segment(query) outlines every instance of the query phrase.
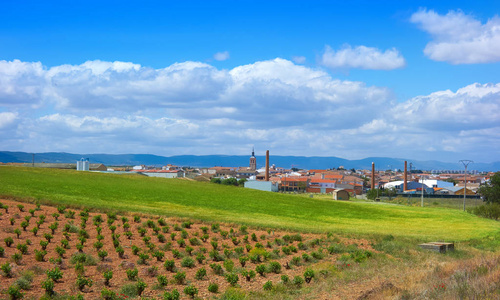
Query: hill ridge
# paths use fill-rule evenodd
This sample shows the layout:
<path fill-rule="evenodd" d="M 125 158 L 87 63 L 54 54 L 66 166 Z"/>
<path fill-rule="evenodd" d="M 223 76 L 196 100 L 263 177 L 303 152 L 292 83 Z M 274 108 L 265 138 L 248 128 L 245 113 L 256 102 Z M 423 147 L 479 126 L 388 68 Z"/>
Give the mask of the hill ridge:
<path fill-rule="evenodd" d="M 159 166 L 169 164 L 197 167 L 232 166 L 232 167 L 247 166 L 249 162 L 249 156 L 245 155 L 186 155 L 164 156 L 149 154 L 106 154 L 102 153 L 92 154 L 78 154 L 62 152 L 46 152 L 44 153 L 35 153 L 35 162 L 58 163 L 73 163 L 82 158 L 89 158 L 91 163 L 101 163 L 109 166 L 132 165 L 152 165 Z M 454 163 L 431 160 L 423 161 L 400 158 L 380 157 L 370 157 L 354 160 L 350 160 L 337 157 L 309 156 L 291 156 L 271 155 L 270 163 L 280 167 L 288 168 L 295 167 L 303 169 L 325 169 L 343 167 L 347 169 L 371 169 L 371 163 L 374 162 L 377 170 L 396 169 L 403 169 L 405 160 L 412 163 L 416 169 L 425 170 L 463 170 L 463 165 L 458 162 Z M 32 153 L 22 152 L 0 151 L 0 162 L 7 163 L 32 163 Z M 486 171 L 500 171 L 500 162 L 484 163 L 477 162 L 469 166 L 469 170 Z M 256 155 L 258 168 L 264 167 L 265 155 Z"/>

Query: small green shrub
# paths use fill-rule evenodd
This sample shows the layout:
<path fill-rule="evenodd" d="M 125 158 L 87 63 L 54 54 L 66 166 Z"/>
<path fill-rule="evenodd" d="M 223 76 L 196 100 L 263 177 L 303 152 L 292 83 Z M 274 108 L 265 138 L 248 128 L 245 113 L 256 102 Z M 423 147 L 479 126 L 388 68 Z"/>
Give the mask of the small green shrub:
<path fill-rule="evenodd" d="M 185 284 L 186 274 L 187 273 L 179 271 L 174 275 L 174 279 L 177 284 Z"/>
<path fill-rule="evenodd" d="M 242 267 L 245 267 L 247 260 L 248 262 L 248 257 L 244 256 L 240 256 L 239 259 L 239 261 Z"/>
<path fill-rule="evenodd" d="M 55 249 L 56 253 L 62 258 L 66 252 L 66 251 L 63 247 L 57 246 Z"/>
<path fill-rule="evenodd" d="M 181 262 L 181 266 L 183 267 L 192 268 L 195 266 L 195 260 L 190 257 L 185 257 Z"/>
<path fill-rule="evenodd" d="M 109 286 L 110 280 L 111 280 L 113 276 L 113 272 L 114 271 L 110 270 L 105 272 L 104 271 L 103 276 L 105 280 L 104 282 L 105 286 Z"/>
<path fill-rule="evenodd" d="M 117 296 L 115 292 L 106 288 L 103 288 L 101 291 L 101 298 L 105 300 L 113 300 L 117 299 Z"/>
<path fill-rule="evenodd" d="M 35 260 L 41 262 L 43 262 L 46 254 L 47 254 L 47 251 L 43 250 L 36 250 L 35 248 Z"/>
<path fill-rule="evenodd" d="M 76 284 L 77 288 L 81 291 L 86 287 L 84 286 L 92 287 L 93 283 L 93 280 L 82 276 L 78 276 L 76 280 Z"/>
<path fill-rule="evenodd" d="M 163 260 L 165 254 L 164 253 L 164 252 L 158 250 L 156 251 L 151 255 L 157 259 L 157 261 L 162 261 L 162 258 Z"/>
<path fill-rule="evenodd" d="M 245 277 L 247 281 L 251 281 L 251 279 L 253 279 L 256 275 L 255 271 L 251 270 L 247 271 L 249 270 L 244 269 L 241 274 Z"/>
<path fill-rule="evenodd" d="M 125 252 L 123 248 L 120 246 L 119 246 L 115 248 L 115 250 L 118 254 L 120 258 L 124 258 L 124 252 Z"/>
<path fill-rule="evenodd" d="M 315 272 L 311 269 L 307 269 L 304 273 L 304 278 L 306 282 L 306 283 L 310 283 L 310 282 L 315 276 Z"/>
<path fill-rule="evenodd" d="M 223 264 L 225 269 L 226 269 L 227 272 L 232 272 L 234 268 L 234 262 L 232 260 L 228 259 L 226 260 L 225 260 Z"/>
<path fill-rule="evenodd" d="M 262 276 L 265 276 L 266 270 L 266 266 L 262 264 L 261 265 L 257 265 L 255 269 L 256 272 Z"/>
<path fill-rule="evenodd" d="M 53 235 L 49 233 L 45 233 L 44 236 L 44 237 L 47 241 L 47 242 L 51 243 L 49 242 L 53 239 Z"/>
<path fill-rule="evenodd" d="M 281 282 L 286 285 L 287 284 L 290 282 L 289 276 L 284 274 L 285 275 L 281 275 Z"/>
<path fill-rule="evenodd" d="M 40 241 L 40 245 L 42 248 L 42 250 L 46 250 L 47 247 L 49 243 L 48 241 L 42 241 L 44 240 Z"/>
<path fill-rule="evenodd" d="M 37 235 L 39 228 L 38 227 L 34 227 L 31 229 L 31 233 L 32 232 L 34 236 L 38 236 Z"/>
<path fill-rule="evenodd" d="M 157 275 L 157 280 L 159 285 L 163 287 L 167 286 L 168 282 L 168 278 L 164 275 Z"/>
<path fill-rule="evenodd" d="M 141 253 L 137 256 L 139 256 L 139 260 L 136 262 L 140 265 L 144 265 L 147 264 L 147 263 L 149 259 L 149 255 L 148 255 L 145 253 Z"/>
<path fill-rule="evenodd" d="M 104 246 L 102 242 L 98 241 L 94 243 L 93 246 L 98 252 L 103 246 Z"/>
<path fill-rule="evenodd" d="M 23 231 L 26 231 L 26 229 L 29 225 L 30 224 L 26 221 L 23 221 L 23 223 L 22 221 L 20 225 L 23 229 Z"/>
<path fill-rule="evenodd" d="M 21 254 L 27 254 L 28 252 L 28 246 L 27 244 L 23 244 L 21 243 L 16 246 L 17 250 L 19 250 Z"/>
<path fill-rule="evenodd" d="M 20 287 L 14 284 L 14 285 L 9 286 L 8 290 L 7 288 L 7 293 L 12 300 L 22 299 L 24 297 L 24 293 L 22 293 Z"/>
<path fill-rule="evenodd" d="M 4 277 L 12 277 L 12 267 L 7 261 L 5 264 L 1 265 L 0 270 L 1 268 Z"/>
<path fill-rule="evenodd" d="M 201 263 L 202 265 L 203 261 L 207 258 L 202 254 L 204 253 L 199 252 L 196 256 L 196 259 L 200 265 Z"/>
<path fill-rule="evenodd" d="M 137 285 L 134 283 L 129 283 L 131 284 L 126 284 L 121 287 L 120 289 L 120 293 L 121 299 L 126 298 L 121 295 L 125 295 L 128 298 L 134 298 L 138 296 L 138 294 Z"/>
<path fill-rule="evenodd" d="M 299 277 L 298 275 L 294 277 L 292 282 L 296 287 L 300 288 L 304 282 L 304 280 L 300 275 Z"/>
<path fill-rule="evenodd" d="M 127 278 L 132 281 L 137 279 L 138 275 L 138 269 L 136 268 L 132 269 L 130 269 L 126 270 Z"/>
<path fill-rule="evenodd" d="M 182 256 L 181 252 L 176 249 L 173 249 L 172 252 L 173 257 L 176 258 L 181 258 Z"/>
<path fill-rule="evenodd" d="M 13 238 L 11 237 L 6 237 L 8 238 L 4 238 L 4 241 L 7 247 L 10 247 L 14 242 Z"/>
<path fill-rule="evenodd" d="M 21 260 L 22 260 L 22 254 L 20 253 L 16 253 L 12 255 L 12 258 L 15 263 L 19 265 Z"/>
<path fill-rule="evenodd" d="M 234 273 L 229 273 L 225 275 L 226 281 L 232 286 L 236 286 L 239 279 L 238 275 Z"/>
<path fill-rule="evenodd" d="M 184 293 L 194 299 L 194 297 L 198 294 L 198 290 L 195 286 L 191 285 L 189 285 L 184 288 Z"/>
<path fill-rule="evenodd" d="M 202 280 L 206 277 L 207 273 L 206 269 L 202 267 L 203 268 L 198 269 L 195 275 L 195 279 L 200 280 Z"/>
<path fill-rule="evenodd" d="M 167 271 L 174 272 L 176 268 L 175 265 L 175 261 L 173 260 L 166 260 L 164 264 L 164 266 Z"/>
<path fill-rule="evenodd" d="M 97 265 L 97 261 L 92 255 L 84 253 L 76 253 L 71 256 L 70 261 L 71 264 L 76 264 L 78 261 L 86 266 L 90 266 Z"/>
<path fill-rule="evenodd" d="M 216 262 L 220 261 L 224 261 L 224 257 L 216 250 L 211 250 L 209 253 L 209 257 L 214 261 Z"/>
<path fill-rule="evenodd" d="M 272 290 L 273 286 L 272 282 L 271 281 L 267 281 L 263 286 L 263 288 L 265 291 L 269 291 Z"/>
<path fill-rule="evenodd" d="M 27 271 L 29 272 L 25 272 L 21 277 L 16 280 L 15 285 L 17 285 L 20 289 L 25 290 L 30 290 L 32 282 L 33 282 L 34 274 L 33 272 Z"/>
<path fill-rule="evenodd" d="M 210 283 L 208 287 L 208 291 L 212 293 L 218 293 L 219 289 L 219 287 L 217 283 Z"/>
<path fill-rule="evenodd" d="M 41 283 L 42 288 L 46 291 L 45 292 L 48 296 L 52 296 L 54 293 L 54 288 L 55 284 L 54 281 L 49 278 Z"/>
<path fill-rule="evenodd" d="M 163 296 L 163 299 L 166 300 L 179 300 L 180 298 L 180 294 L 177 289 L 174 289 L 170 292 L 165 292 Z"/>
<path fill-rule="evenodd" d="M 136 284 L 138 296 L 141 296 L 144 290 L 146 289 L 147 285 L 144 281 L 140 280 L 136 282 Z"/>
<path fill-rule="evenodd" d="M 210 265 L 210 266 L 214 272 L 215 274 L 219 275 L 223 275 L 224 273 L 222 266 L 218 264 L 213 263 L 211 264 Z"/>
<path fill-rule="evenodd" d="M 274 262 L 270 262 L 269 266 L 270 272 L 272 272 L 278 274 L 281 272 L 281 264 L 279 262 L 273 261 Z"/>
<path fill-rule="evenodd" d="M 51 279 L 55 282 L 56 282 L 63 277 L 63 274 L 59 268 L 60 267 L 56 267 L 52 269 L 49 269 L 46 271 L 47 277 Z"/>

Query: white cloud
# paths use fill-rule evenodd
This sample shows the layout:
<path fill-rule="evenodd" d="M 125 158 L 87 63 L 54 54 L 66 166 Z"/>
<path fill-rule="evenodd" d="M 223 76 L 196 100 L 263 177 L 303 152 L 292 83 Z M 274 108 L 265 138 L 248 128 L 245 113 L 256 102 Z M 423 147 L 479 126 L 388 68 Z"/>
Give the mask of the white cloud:
<path fill-rule="evenodd" d="M 404 67 L 406 64 L 405 60 L 398 50 L 394 48 L 386 50 L 383 52 L 377 48 L 362 46 L 358 46 L 353 49 L 350 45 L 346 45 L 337 51 L 333 50 L 330 46 L 326 46 L 320 61 L 321 64 L 327 67 L 335 69 L 340 68 L 354 68 L 378 70 L 391 70 Z"/>
<path fill-rule="evenodd" d="M 0 101 L 0 134 L 3 149 L 35 152 L 42 151 L 64 151 L 82 153 L 152 153 L 164 155 L 189 154 L 244 154 L 255 144 L 256 149 L 270 149 L 274 154 L 336 156 L 351 158 L 361 158 L 371 156 L 387 156 L 429 159 L 446 152 L 442 159 L 448 160 L 451 150 L 457 155 L 466 150 L 488 158 L 472 159 L 489 161 L 497 159 L 500 140 L 497 129 L 500 118 L 500 83 L 468 85 L 456 91 L 441 91 L 413 98 L 398 104 L 390 90 L 360 82 L 337 80 L 323 70 L 295 64 L 288 60 L 278 58 L 235 67 L 230 70 L 220 70 L 208 64 L 197 62 L 178 63 L 157 70 L 131 63 L 92 61 L 79 65 L 66 65 L 47 68 L 38 63 L 4 62 L 5 69 L 0 69 L 0 82 L 9 82 L 0 88 L 0 94 L 10 93 L 15 101 Z M 26 92 L 34 83 L 37 88 L 35 95 Z"/>
<path fill-rule="evenodd" d="M 0 112 L 0 129 L 3 130 L 9 126 L 10 126 L 18 119 L 18 115 L 17 113 L 9 112 Z"/>
<path fill-rule="evenodd" d="M 404 121 L 408 125 L 412 125 L 437 131 L 471 130 L 481 128 L 487 128 L 498 125 L 500 118 L 500 83 L 496 84 L 478 84 L 476 83 L 457 90 L 453 92 L 449 90 L 445 91 L 436 92 L 429 95 L 416 97 L 395 107 L 392 111 L 397 120 Z"/>
<path fill-rule="evenodd" d="M 411 16 L 410 21 L 417 24 L 434 38 L 425 46 L 424 53 L 430 58 L 437 61 L 443 61 L 455 64 L 487 63 L 500 61 L 500 18 L 496 16 L 490 19 L 484 24 L 470 15 L 466 15 L 461 11 L 451 11 L 444 15 L 440 15 L 434 11 L 425 9 L 417 12 Z"/>
<path fill-rule="evenodd" d="M 0 105 L 7 106 L 18 107 L 24 105 L 31 105 L 35 107 L 39 104 L 43 93 L 43 89 L 46 84 L 44 76 L 45 70 L 40 62 L 31 63 L 27 62 L 22 62 L 18 60 L 10 61 L 0 60 Z"/>
<path fill-rule="evenodd" d="M 225 52 L 218 52 L 214 54 L 213 58 L 218 61 L 224 61 L 229 59 L 230 57 L 230 55 L 228 51 L 223 51 Z"/>

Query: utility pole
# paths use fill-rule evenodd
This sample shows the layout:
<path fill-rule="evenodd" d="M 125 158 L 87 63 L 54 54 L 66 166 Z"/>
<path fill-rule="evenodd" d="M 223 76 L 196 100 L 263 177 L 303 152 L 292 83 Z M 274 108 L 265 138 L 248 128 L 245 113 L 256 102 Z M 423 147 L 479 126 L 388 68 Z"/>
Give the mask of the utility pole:
<path fill-rule="evenodd" d="M 421 199 L 421 207 L 424 207 L 424 177 L 422 173 L 421 178 L 422 184 Z"/>
<path fill-rule="evenodd" d="M 462 160 L 458 161 L 460 162 L 464 165 L 465 169 L 464 178 L 464 191 L 463 208 L 464 212 L 466 209 L 466 194 L 467 182 L 466 178 L 467 172 L 467 168 L 468 164 L 473 163 L 475 163 L 471 160 Z"/>

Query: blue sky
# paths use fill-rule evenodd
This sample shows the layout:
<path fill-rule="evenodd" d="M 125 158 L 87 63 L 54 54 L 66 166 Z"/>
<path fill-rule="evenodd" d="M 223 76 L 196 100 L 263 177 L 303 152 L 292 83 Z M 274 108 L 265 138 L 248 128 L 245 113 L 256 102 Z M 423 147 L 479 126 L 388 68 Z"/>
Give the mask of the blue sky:
<path fill-rule="evenodd" d="M 3 150 L 39 152 L 56 151 L 83 153 L 149 153 L 163 155 L 194 154 L 247 154 L 252 147 L 280 155 L 335 156 L 353 159 L 371 156 L 386 156 L 412 159 L 454 161 L 461 159 L 472 159 L 483 162 L 498 161 L 500 145 L 500 26 L 499 1 L 148 1 L 144 3 L 121 1 L 49 1 L 8 1 L 0 9 L 0 138 Z"/>

